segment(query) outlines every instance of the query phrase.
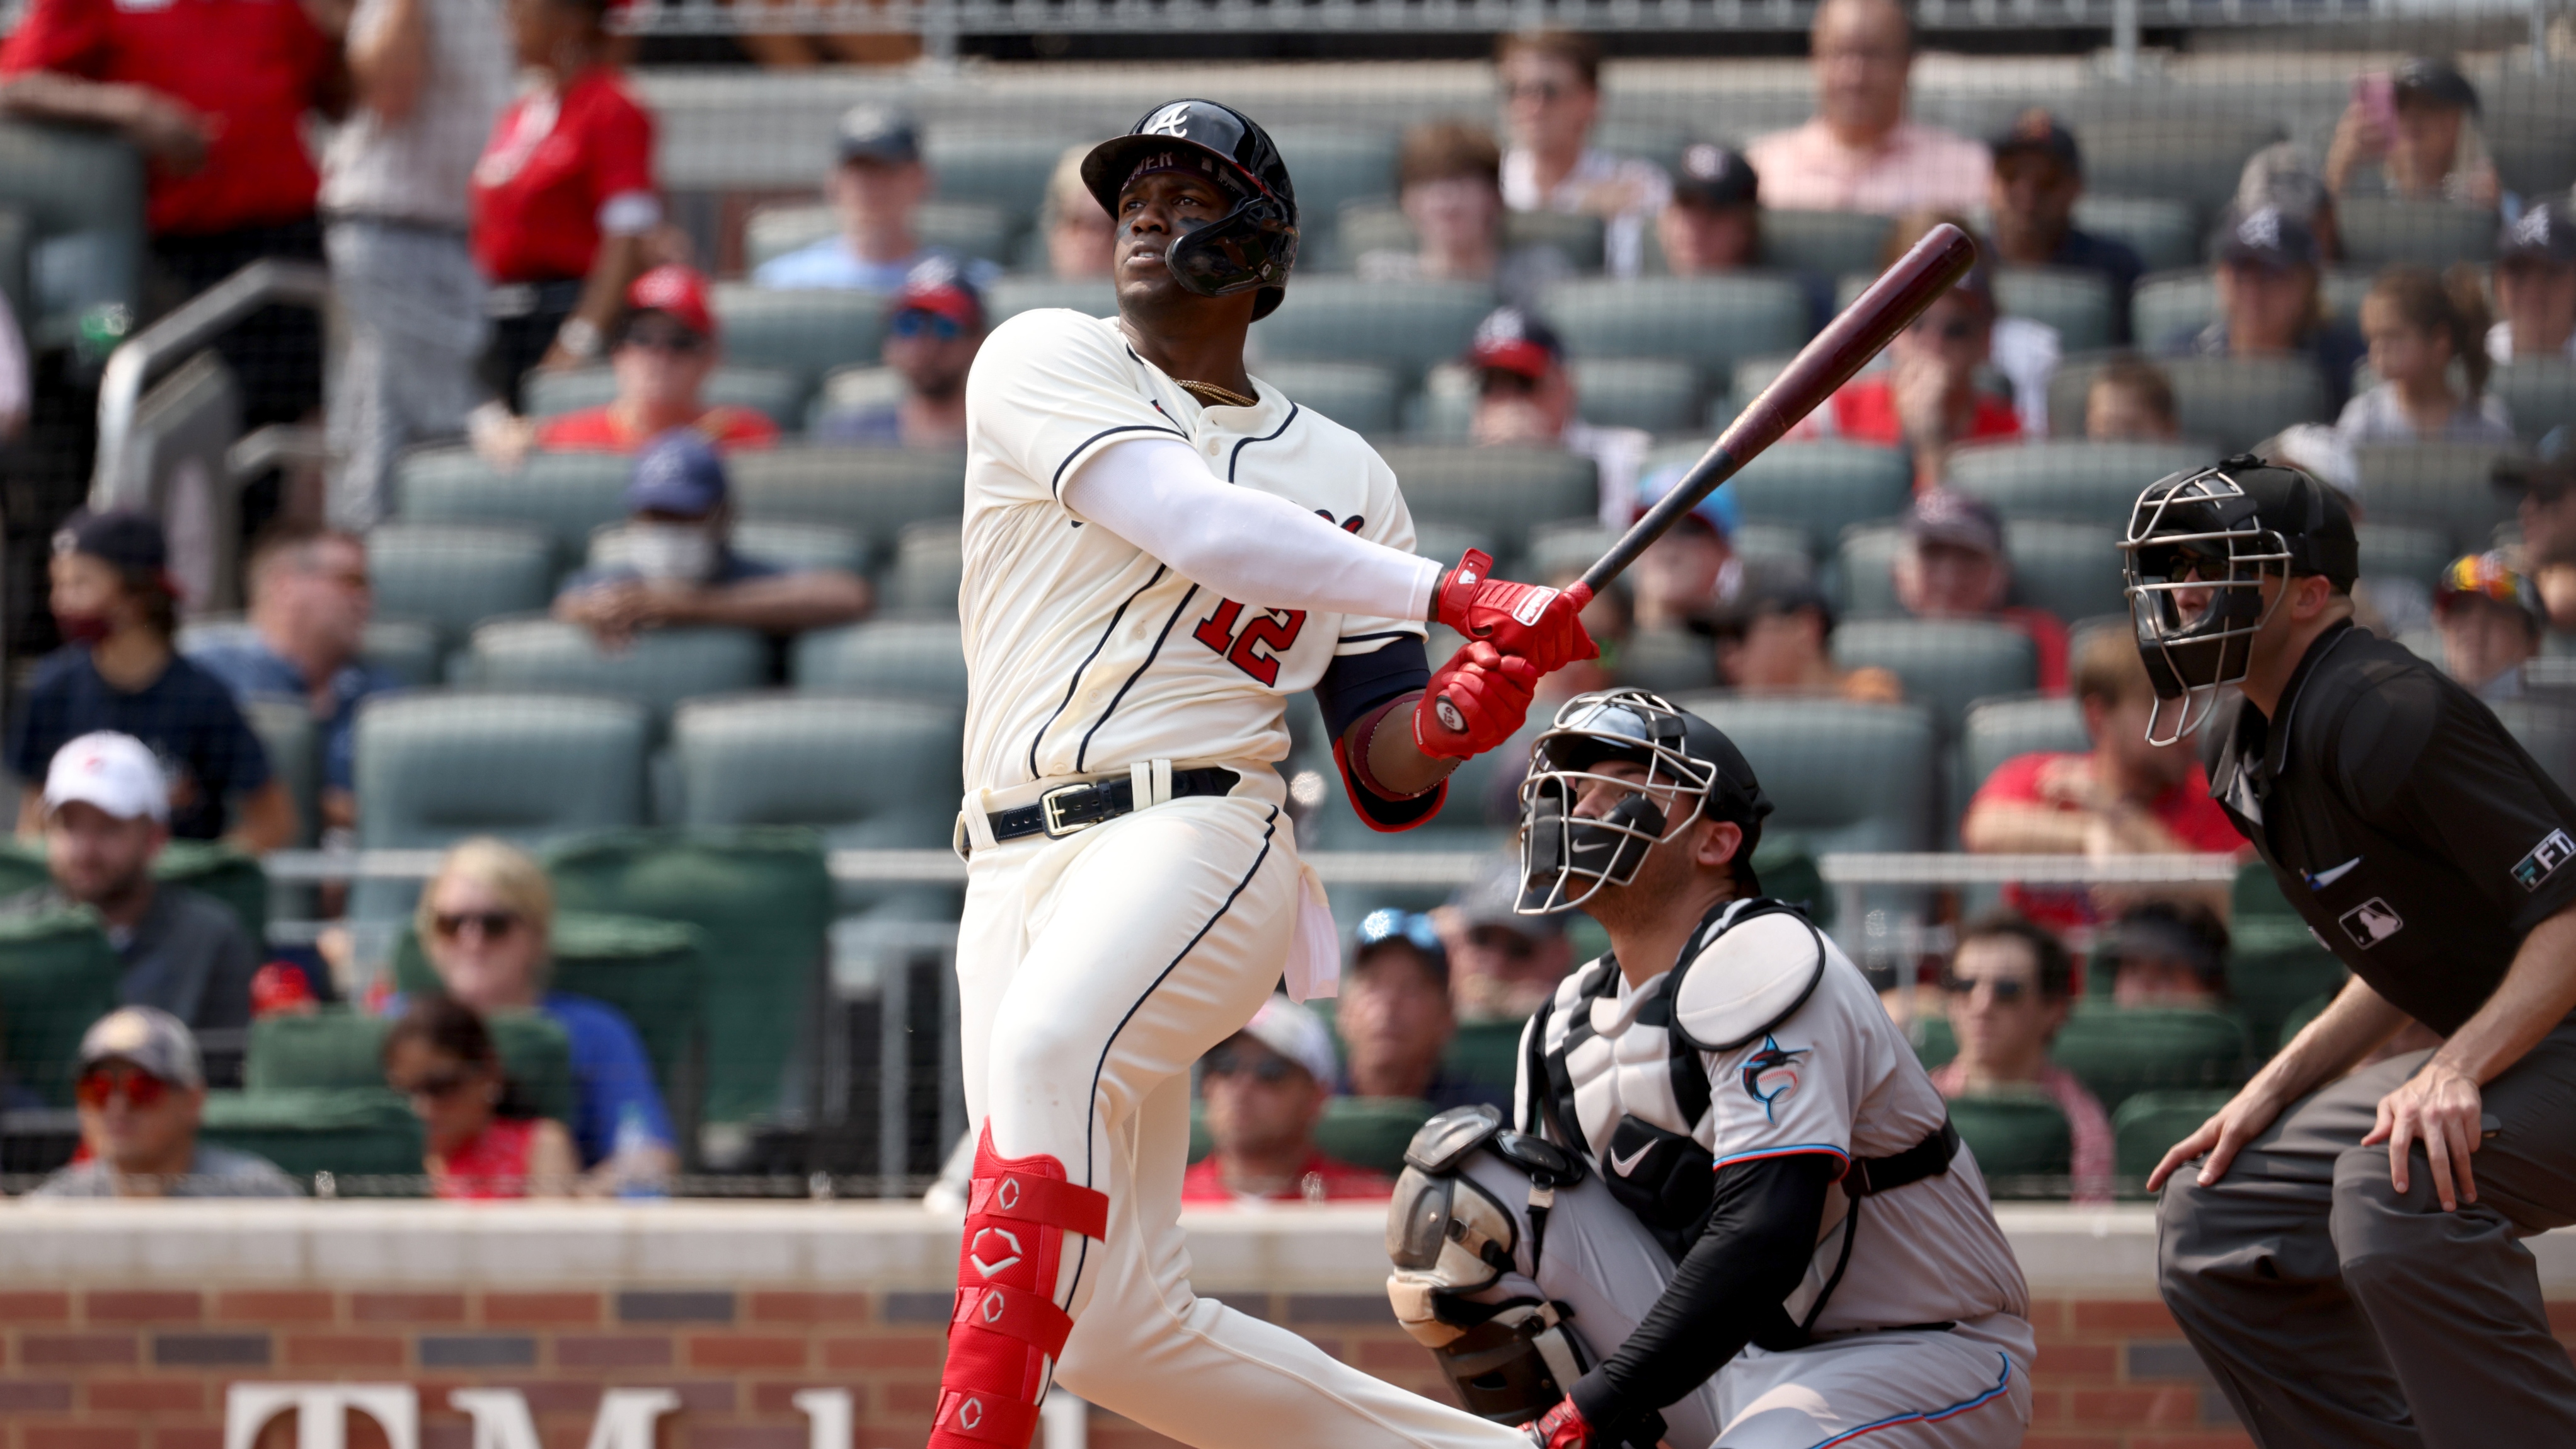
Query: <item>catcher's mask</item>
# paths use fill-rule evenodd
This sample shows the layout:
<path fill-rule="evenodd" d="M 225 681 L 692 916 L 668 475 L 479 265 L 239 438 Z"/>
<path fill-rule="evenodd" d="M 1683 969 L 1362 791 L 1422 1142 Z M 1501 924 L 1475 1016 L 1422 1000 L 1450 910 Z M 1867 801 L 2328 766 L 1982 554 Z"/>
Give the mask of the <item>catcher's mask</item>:
<path fill-rule="evenodd" d="M 1584 694 L 1567 701 L 1533 745 L 1530 766 L 1520 788 L 1522 889 L 1514 907 L 1519 914 L 1546 914 L 1582 906 L 1605 886 L 1630 884 L 1649 852 L 1703 816 L 1735 823 L 1744 831 L 1733 869 L 1742 896 L 1760 893 L 1750 863 L 1763 819 L 1773 810 L 1741 753 L 1715 726 L 1644 690 L 1622 689 Z M 1620 792 L 1611 807 L 1594 815 L 1576 813 L 1589 789 Z M 1642 768 L 1642 775 L 1604 770 L 1615 761 Z"/>

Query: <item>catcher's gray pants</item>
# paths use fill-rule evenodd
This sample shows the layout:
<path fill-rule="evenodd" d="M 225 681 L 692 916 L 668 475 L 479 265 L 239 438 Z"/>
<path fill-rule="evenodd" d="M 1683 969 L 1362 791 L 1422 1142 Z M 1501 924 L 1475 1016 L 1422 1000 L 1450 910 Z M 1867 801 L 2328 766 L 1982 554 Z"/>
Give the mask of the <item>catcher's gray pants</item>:
<path fill-rule="evenodd" d="M 2549 1329 L 2533 1259 L 2518 1239 L 2576 1221 L 2576 1017 L 2483 1089 L 2484 1110 L 2501 1128 L 2472 1157 L 2478 1200 L 2448 1214 L 2440 1208 L 2422 1148 L 2415 1149 L 2408 1193 L 2392 1189 L 2386 1146 L 2359 1146 L 2374 1124 L 2377 1102 L 2417 1070 L 2430 1052 L 2410 1053 L 2367 1068 L 2300 1101 L 2245 1149 L 2217 1184 L 2203 1187 L 2189 1166 L 2169 1179 L 2158 1207 L 2162 1296 L 2256 1441 L 2266 1449 L 2329 1445 L 2336 1449 L 2498 1449 L 2507 1445 L 2576 1444 L 2576 1370 Z"/>
<path fill-rule="evenodd" d="M 1944 1331 L 1840 1334 L 1799 1350 L 1774 1353 L 1750 1347 L 1682 1401 L 1663 1408 L 1668 1449 L 1815 1449 L 1847 1443 L 1868 1449 L 2012 1449 L 2021 1444 L 2031 1410 L 2032 1328 L 2019 1317 L 1998 1314 Z M 1572 1326 L 1595 1361 L 1608 1356 L 1642 1323 L 1671 1278 L 1675 1265 L 1643 1227 L 1603 1186 L 1596 1171 L 1572 1189 L 1558 1190 L 1533 1287 L 1528 1222 L 1523 1215 L 1514 1272 L 1476 1298 L 1491 1301 L 1542 1294 L 1573 1309 Z M 1466 1173 L 1517 1212 L 1527 1200 L 1528 1178 L 1490 1153 L 1478 1151 L 1462 1164 Z"/>

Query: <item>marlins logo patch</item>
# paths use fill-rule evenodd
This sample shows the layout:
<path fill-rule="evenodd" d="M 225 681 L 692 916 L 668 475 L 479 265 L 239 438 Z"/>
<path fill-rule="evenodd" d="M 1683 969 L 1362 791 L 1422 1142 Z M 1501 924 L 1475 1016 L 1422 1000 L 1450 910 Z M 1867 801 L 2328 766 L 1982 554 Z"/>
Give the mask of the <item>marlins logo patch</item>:
<path fill-rule="evenodd" d="M 2515 881 L 2527 892 L 2534 891 L 2572 857 L 2576 857 L 2576 841 L 2563 830 L 2553 830 L 2513 867 L 2511 873 Z"/>
<path fill-rule="evenodd" d="M 1766 1036 L 1762 1048 L 1746 1061 L 1741 1071 L 1741 1081 L 1746 1093 L 1765 1108 L 1766 1120 L 1775 1120 L 1775 1104 L 1794 1095 L 1800 1080 L 1799 1059 L 1812 1051 L 1806 1048 L 1784 1049 L 1773 1036 Z"/>

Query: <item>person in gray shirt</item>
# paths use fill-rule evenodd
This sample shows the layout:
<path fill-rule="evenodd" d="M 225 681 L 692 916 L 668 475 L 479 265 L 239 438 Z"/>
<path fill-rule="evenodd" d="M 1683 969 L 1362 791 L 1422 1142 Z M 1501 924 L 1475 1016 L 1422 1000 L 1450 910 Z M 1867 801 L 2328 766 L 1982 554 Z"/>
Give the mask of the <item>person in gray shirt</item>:
<path fill-rule="evenodd" d="M 80 1050 L 77 1098 L 86 1160 L 55 1172 L 30 1195 L 38 1198 L 171 1197 L 290 1197 L 300 1195 L 294 1181 L 264 1158 L 196 1140 L 207 1090 L 200 1055 L 188 1028 L 171 1014 L 151 1007 L 128 1006 L 99 1019 L 85 1034 Z"/>

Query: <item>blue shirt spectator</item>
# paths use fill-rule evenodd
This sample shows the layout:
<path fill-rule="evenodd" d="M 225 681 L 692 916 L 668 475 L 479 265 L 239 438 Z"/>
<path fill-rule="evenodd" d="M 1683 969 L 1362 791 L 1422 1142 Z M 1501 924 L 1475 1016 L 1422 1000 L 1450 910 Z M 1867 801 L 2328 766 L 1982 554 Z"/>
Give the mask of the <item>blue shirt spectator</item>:
<path fill-rule="evenodd" d="M 358 707 L 366 697 L 400 687 L 401 681 L 361 657 L 373 605 L 366 544 L 351 533 L 306 529 L 273 534 L 254 548 L 248 565 L 249 615 L 247 625 L 192 644 L 187 656 L 224 683 L 239 703 L 257 699 L 292 700 L 309 708 L 319 736 L 324 825 L 344 829 L 354 823 L 353 732 Z"/>
<path fill-rule="evenodd" d="M 754 286 L 778 289 L 840 289 L 892 293 L 900 289 L 911 268 L 935 254 L 917 236 L 914 217 L 934 185 L 921 156 L 917 123 L 904 113 L 864 103 L 844 113 L 836 129 L 837 162 L 824 188 L 839 227 L 835 233 L 763 262 L 751 273 Z M 979 285 L 1000 273 L 990 262 L 977 262 Z"/>
<path fill-rule="evenodd" d="M 605 1002 L 571 993 L 550 990 L 542 999 L 539 1009 L 567 1031 L 575 1091 L 573 1121 L 568 1126 L 585 1168 L 608 1160 L 615 1150 L 617 1131 L 631 1109 L 653 1141 L 669 1145 L 676 1136 L 639 1035 L 620 1011 Z"/>

